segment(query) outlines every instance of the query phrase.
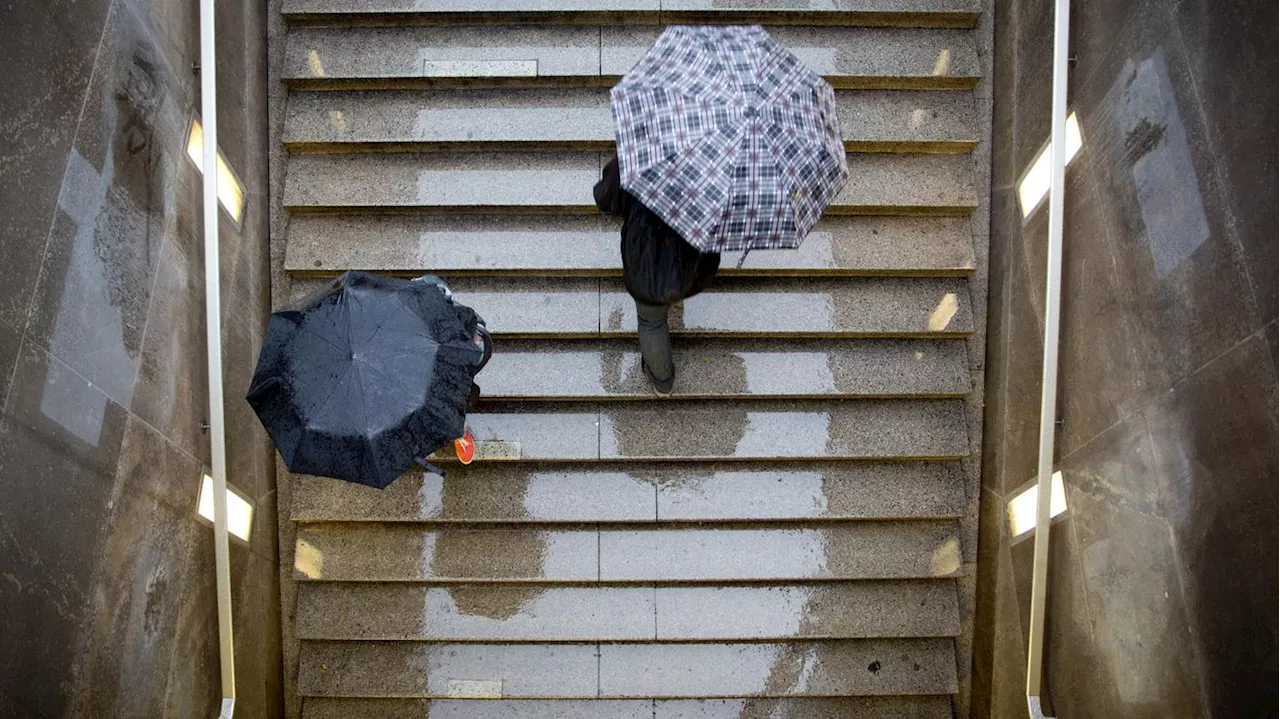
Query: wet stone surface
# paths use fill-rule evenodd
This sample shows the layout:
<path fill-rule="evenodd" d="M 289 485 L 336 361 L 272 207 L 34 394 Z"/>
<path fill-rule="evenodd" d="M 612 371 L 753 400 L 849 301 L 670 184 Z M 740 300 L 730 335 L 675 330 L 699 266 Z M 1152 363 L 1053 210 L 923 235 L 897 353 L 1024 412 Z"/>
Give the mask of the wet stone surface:
<path fill-rule="evenodd" d="M 601 647 L 600 686 L 603 696 L 699 696 L 752 695 L 769 696 L 871 694 L 894 694 L 927 688 L 939 694 L 955 690 L 954 660 L 949 640 L 869 640 L 806 644 L 687 644 L 668 646 L 640 645 L 606 645 Z"/>
<path fill-rule="evenodd" d="M 924 520 L 917 522 L 867 522 L 836 525 L 765 525 L 759 528 L 682 529 L 538 529 L 524 528 L 424 529 L 410 525 L 365 523 L 303 526 L 298 529 L 294 571 L 295 579 L 318 581 L 511 581 L 515 582 L 692 581 L 925 578 L 954 576 L 960 569 L 959 544 L 953 520 Z"/>
<path fill-rule="evenodd" d="M 779 342 L 710 340 L 692 341 L 677 342 L 673 354 L 677 375 L 674 393 L 683 398 L 743 397 L 820 397 L 961 396 L 968 392 L 968 376 L 961 344 L 948 341 L 807 341 Z M 603 343 L 503 343 L 478 378 L 485 398 L 511 399 L 557 398 L 562 399 L 647 399 L 653 397 L 636 348 L 626 341 Z"/>
<path fill-rule="evenodd" d="M 373 150 L 403 145 L 430 150 L 483 146 L 500 149 L 503 145 L 614 150 L 615 140 L 607 88 L 473 90 L 459 95 L 429 91 L 402 92 L 354 91 L 297 92 L 291 97 L 284 133 L 284 143 L 295 149 L 340 149 L 344 145 L 360 145 Z M 968 152 L 977 141 L 973 102 L 967 94 L 947 91 L 840 91 L 836 93 L 837 114 L 846 146 L 852 150 L 920 150 L 938 152 Z"/>
<path fill-rule="evenodd" d="M 305 28 L 290 31 L 284 65 L 284 78 L 308 79 L 396 77 L 422 77 L 428 62 L 455 62 L 460 73 L 482 71 L 484 63 L 490 61 L 535 61 L 535 75 L 596 75 L 599 69 L 599 30 L 591 27 L 443 27 L 360 28 Z M 469 68 L 461 63 L 474 63 Z"/>
<path fill-rule="evenodd" d="M 607 216 L 513 216 L 407 217 L 383 216 L 354 218 L 339 216 L 301 216 L 292 220 L 285 264 L 289 272 L 301 274 L 335 274 L 350 268 L 413 275 L 429 272 L 442 275 L 517 274 L 523 276 L 580 274 L 618 276 L 622 270 L 619 248 L 620 219 Z M 973 268 L 973 248 L 969 219 L 960 217 L 828 216 L 818 223 L 798 250 L 752 250 L 743 261 L 741 253 L 724 253 L 719 276 L 750 274 L 771 276 L 779 274 L 820 275 L 967 274 Z"/>
<path fill-rule="evenodd" d="M 970 151 L 982 122 L 968 88 L 980 73 L 971 33 L 919 28 L 775 27 L 777 36 L 834 82 L 854 178 L 799 251 L 727 255 L 714 288 L 670 310 L 678 371 L 675 400 L 657 402 L 640 370 L 634 305 L 620 280 L 618 219 L 596 215 L 589 190 L 614 142 L 605 88 L 649 46 L 659 26 L 596 22 L 610 12 L 635 20 L 640 0 L 571 6 L 594 13 L 578 26 L 464 26 L 448 13 L 471 9 L 529 22 L 540 3 L 451 0 L 420 12 L 398 0 L 286 0 L 286 11 L 364 15 L 360 22 L 386 23 L 369 13 L 404 12 L 395 26 L 316 27 L 318 18 L 297 16 L 284 63 L 294 90 L 282 121 L 290 156 L 283 202 L 292 218 L 283 264 L 297 298 L 342 269 L 445 276 L 459 301 L 477 309 L 498 339 L 495 357 L 478 378 L 483 401 L 468 417 L 480 460 L 462 467 L 445 451 L 435 458 L 447 476 L 410 471 L 383 492 L 305 476 L 291 483 L 302 717 L 812 717 L 943 717 L 959 684 L 955 638 L 965 632 L 968 610 L 957 591 L 966 496 L 960 459 L 969 453 L 963 400 L 973 382 L 963 338 L 981 326 L 967 277 L 979 267 L 969 212 L 980 204 Z M 921 23 L 971 12 L 970 4 L 822 0 L 800 10 L 780 3 L 717 3 L 718 19 L 843 20 L 852 12 L 919 13 Z M 697 0 L 670 4 L 675 21 L 691 21 L 713 8 Z"/>
<path fill-rule="evenodd" d="M 952 716 L 949 696 L 887 696 L 883 697 L 786 698 L 649 700 L 645 699 L 597 700 L 389 699 L 306 697 L 304 706 L 303 719 L 343 719 L 354 715 L 374 719 L 570 719 L 597 719 L 604 716 L 614 719 L 737 719 L 765 715 L 775 719 L 945 719 Z"/>
<path fill-rule="evenodd" d="M 351 521 L 482 523 L 522 522 L 555 523 L 678 521 L 706 522 L 715 521 L 932 517 L 959 517 L 963 493 L 959 466 L 948 463 L 813 462 L 730 465 L 690 463 L 668 466 L 643 466 L 632 464 L 528 464 L 482 462 L 468 467 L 452 466 L 447 477 L 413 470 L 382 491 L 322 477 L 296 476 L 292 517 L 298 521 L 346 520 Z"/>

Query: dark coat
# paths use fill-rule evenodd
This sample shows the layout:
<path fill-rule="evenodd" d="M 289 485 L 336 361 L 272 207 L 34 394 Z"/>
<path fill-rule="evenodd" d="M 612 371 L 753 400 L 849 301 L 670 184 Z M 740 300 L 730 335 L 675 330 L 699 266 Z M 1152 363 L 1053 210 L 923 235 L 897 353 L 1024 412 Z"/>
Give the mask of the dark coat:
<path fill-rule="evenodd" d="M 696 295 L 710 285 L 720 265 L 720 253 L 703 254 L 688 243 L 659 217 L 620 186 L 618 162 L 615 157 L 602 169 L 602 178 L 594 187 L 595 202 L 602 212 L 624 216 L 621 234 L 621 250 L 623 259 L 624 283 L 635 300 L 643 304 L 665 305 Z M 669 271 L 662 263 L 655 261 L 648 267 L 636 267 L 637 257 L 655 257 L 669 257 L 674 260 Z M 674 285 L 680 290 L 657 298 L 647 289 L 655 285 L 662 286 Z M 679 272 L 680 278 L 652 277 L 655 272 Z"/>

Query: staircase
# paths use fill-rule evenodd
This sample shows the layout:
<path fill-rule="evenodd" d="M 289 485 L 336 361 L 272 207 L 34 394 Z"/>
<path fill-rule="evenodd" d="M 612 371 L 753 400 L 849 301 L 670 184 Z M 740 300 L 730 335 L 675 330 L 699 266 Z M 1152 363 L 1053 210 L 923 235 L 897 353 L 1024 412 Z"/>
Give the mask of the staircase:
<path fill-rule="evenodd" d="M 944 717 L 966 714 L 978 469 L 972 452 L 979 434 L 985 225 L 990 99 L 975 90 L 983 74 L 978 0 L 563 0 L 278 0 L 272 41 L 275 304 L 282 307 L 348 267 L 407 276 L 436 272 L 487 319 L 498 351 L 479 378 L 486 400 L 469 421 L 481 445 L 474 466 L 447 465 L 448 479 L 413 471 L 383 491 L 279 471 L 289 714 L 307 719 L 465 717 Z M 590 190 L 614 147 L 607 90 L 644 52 L 665 23 L 759 22 L 836 87 L 852 178 L 801 250 L 725 255 L 716 287 L 675 310 L 676 397 L 655 400 L 640 370 L 633 306 L 621 284 L 618 220 L 596 214 Z"/>

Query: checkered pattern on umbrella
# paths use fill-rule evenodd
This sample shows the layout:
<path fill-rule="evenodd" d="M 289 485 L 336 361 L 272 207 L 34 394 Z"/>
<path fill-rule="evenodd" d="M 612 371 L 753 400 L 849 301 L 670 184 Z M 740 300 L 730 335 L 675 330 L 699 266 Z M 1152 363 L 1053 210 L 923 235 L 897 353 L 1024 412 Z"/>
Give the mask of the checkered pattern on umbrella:
<path fill-rule="evenodd" d="M 645 56 L 612 88 L 611 105 L 618 148 L 621 185 L 703 252 L 797 247 L 847 180 L 848 168 L 836 113 L 833 88 L 758 26 L 669 26 Z"/>

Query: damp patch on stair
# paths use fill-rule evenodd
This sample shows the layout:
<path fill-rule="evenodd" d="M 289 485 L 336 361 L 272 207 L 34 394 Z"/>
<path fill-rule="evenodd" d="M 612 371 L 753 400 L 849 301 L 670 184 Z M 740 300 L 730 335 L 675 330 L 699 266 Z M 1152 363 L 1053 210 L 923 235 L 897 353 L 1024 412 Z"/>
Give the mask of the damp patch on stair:
<path fill-rule="evenodd" d="M 949 325 L 956 314 L 959 307 L 957 295 L 949 292 L 944 295 L 937 306 L 932 313 L 929 319 L 928 325 L 929 331 L 939 332 L 945 330 Z"/>
<path fill-rule="evenodd" d="M 456 680 L 450 679 L 447 685 L 447 695 L 451 698 L 494 699 L 503 697 L 501 680 Z"/>
<path fill-rule="evenodd" d="M 508 441 L 494 440 L 478 441 L 476 445 L 475 460 L 519 460 L 522 456 L 521 443 Z"/>
<path fill-rule="evenodd" d="M 522 459 L 522 446 L 520 442 L 497 440 L 477 440 L 473 461 L 486 460 L 490 461 L 499 460 L 504 461 Z M 451 447 L 447 447 L 432 454 L 428 459 L 432 461 L 451 461 L 457 459 Z"/>
<path fill-rule="evenodd" d="M 458 61 L 450 60 L 444 61 L 424 60 L 423 73 L 424 77 L 538 77 L 538 60 L 474 60 Z"/>
<path fill-rule="evenodd" d="M 303 576 L 309 579 L 322 579 L 324 559 L 322 552 L 317 548 L 304 540 L 298 539 L 295 548 L 295 570 Z"/>
<path fill-rule="evenodd" d="M 961 556 L 959 542 L 955 537 L 949 538 L 933 552 L 930 558 L 930 567 L 933 575 L 938 577 L 954 575 L 961 568 Z"/>

